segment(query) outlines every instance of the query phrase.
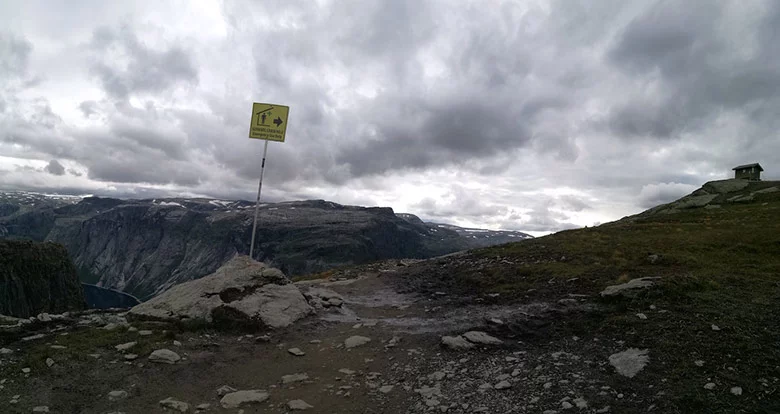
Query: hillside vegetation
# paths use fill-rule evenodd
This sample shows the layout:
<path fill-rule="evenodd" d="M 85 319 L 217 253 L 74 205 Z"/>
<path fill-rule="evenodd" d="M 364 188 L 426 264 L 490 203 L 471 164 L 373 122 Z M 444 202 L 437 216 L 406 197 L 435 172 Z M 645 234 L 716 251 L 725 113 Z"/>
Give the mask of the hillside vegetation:
<path fill-rule="evenodd" d="M 407 289 L 428 292 L 443 291 L 478 297 L 487 302 L 528 302 L 556 300 L 574 294 L 597 298 L 600 310 L 587 316 L 562 319 L 542 341 L 574 335 L 584 338 L 595 335 L 620 338 L 633 347 L 650 349 L 652 362 L 646 373 L 633 379 L 639 387 L 652 385 L 667 392 L 674 408 L 680 412 L 778 412 L 780 406 L 780 231 L 780 182 L 754 182 L 744 186 L 728 181 L 710 183 L 683 199 L 622 220 L 597 227 L 566 231 L 528 241 L 476 250 L 464 255 L 439 259 L 410 270 L 404 276 Z M 598 294 L 607 286 L 647 276 L 661 278 L 657 287 L 631 299 L 603 300 Z M 729 392 L 731 386 L 740 386 L 747 397 L 738 398 Z M 714 392 L 702 386 L 711 382 L 718 385 Z M 694 361 L 705 361 L 703 366 L 697 366 Z"/>

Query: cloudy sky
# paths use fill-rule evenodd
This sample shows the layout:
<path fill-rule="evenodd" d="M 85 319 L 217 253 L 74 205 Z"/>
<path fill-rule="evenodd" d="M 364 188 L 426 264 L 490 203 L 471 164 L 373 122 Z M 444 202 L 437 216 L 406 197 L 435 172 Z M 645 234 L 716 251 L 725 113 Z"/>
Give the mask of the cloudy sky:
<path fill-rule="evenodd" d="M 176 195 L 255 199 L 263 141 L 247 139 L 252 101 L 290 105 L 287 143 L 270 143 L 263 193 L 264 200 L 325 199 L 345 204 L 389 206 L 430 220 L 497 229 L 514 229 L 538 234 L 614 220 L 686 194 L 708 180 L 728 178 L 734 165 L 761 161 L 769 178 L 780 176 L 780 2 L 773 1 L 656 1 L 591 0 L 513 1 L 484 0 L 224 1 L 6 1 L 0 2 L 0 189 L 140 197 Z"/>

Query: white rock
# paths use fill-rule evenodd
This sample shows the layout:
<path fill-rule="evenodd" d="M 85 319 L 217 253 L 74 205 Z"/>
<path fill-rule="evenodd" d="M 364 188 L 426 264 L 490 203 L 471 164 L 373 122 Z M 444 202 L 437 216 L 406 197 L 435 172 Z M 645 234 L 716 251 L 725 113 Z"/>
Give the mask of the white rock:
<path fill-rule="evenodd" d="M 221 406 L 226 409 L 237 408 L 243 405 L 254 404 L 258 404 L 264 402 L 269 398 L 269 394 L 267 392 L 260 390 L 240 390 L 225 395 L 220 401 Z"/>
<path fill-rule="evenodd" d="M 7 348 L 0 348 L 0 354 L 4 355 L 11 354 L 15 351 L 12 350 Z"/>
<path fill-rule="evenodd" d="M 715 331 L 720 331 L 721 329 L 721 328 L 714 324 L 712 324 L 711 327 L 712 330 Z"/>
<path fill-rule="evenodd" d="M 570 409 L 574 407 L 572 404 L 567 401 L 563 401 L 561 404 L 561 407 L 564 409 Z"/>
<path fill-rule="evenodd" d="M 138 335 L 143 336 L 149 336 L 153 334 L 153 331 L 149 330 L 140 330 L 139 332 L 138 330 Z"/>
<path fill-rule="evenodd" d="M 67 347 L 66 346 L 58 345 L 51 345 L 50 348 L 53 349 L 60 350 L 67 349 Z"/>
<path fill-rule="evenodd" d="M 173 410 L 185 413 L 189 411 L 190 407 L 188 403 L 176 400 L 171 397 L 165 399 L 158 402 L 162 407 Z"/>
<path fill-rule="evenodd" d="M 341 368 L 343 369 L 339 369 L 338 372 L 339 372 L 346 375 L 354 375 L 356 371 L 345 368 Z"/>
<path fill-rule="evenodd" d="M 129 343 L 125 343 L 117 345 L 115 347 L 116 350 L 122 352 L 128 350 L 133 347 L 138 343 L 136 342 L 127 342 Z"/>
<path fill-rule="evenodd" d="M 582 397 L 578 397 L 573 401 L 576 407 L 580 409 L 583 409 L 588 407 L 587 401 L 583 398 Z"/>
<path fill-rule="evenodd" d="M 124 359 L 128 361 L 132 361 L 138 358 L 138 356 L 139 355 L 130 353 L 131 354 L 126 354 L 124 355 Z"/>
<path fill-rule="evenodd" d="M 101 329 L 108 330 L 114 330 L 120 326 L 115 323 L 109 323 L 102 327 L 104 328 Z"/>
<path fill-rule="evenodd" d="M 196 406 L 196 410 L 203 411 L 208 410 L 211 406 L 212 405 L 208 403 L 204 403 L 202 404 L 198 404 L 200 405 Z"/>
<path fill-rule="evenodd" d="M 738 396 L 742 395 L 743 390 L 742 389 L 741 387 L 735 386 L 730 389 L 730 391 L 733 395 Z"/>
<path fill-rule="evenodd" d="M 130 332 L 138 332 L 138 329 L 136 327 L 130 326 L 127 331 Z"/>
<path fill-rule="evenodd" d="M 716 388 L 716 384 L 711 382 L 710 382 L 706 384 L 705 383 L 704 388 L 708 390 L 712 390 Z"/>
<path fill-rule="evenodd" d="M 371 340 L 370 338 L 362 336 L 359 336 L 355 335 L 357 336 L 352 336 L 348 338 L 344 341 L 344 345 L 347 349 L 356 347 L 364 345 L 370 342 Z"/>
<path fill-rule="evenodd" d="M 116 401 L 124 399 L 128 397 L 128 393 L 126 391 L 122 390 L 116 390 L 108 393 L 108 397 L 109 401 Z"/>
<path fill-rule="evenodd" d="M 507 389 L 511 387 L 511 384 L 507 381 L 505 380 L 495 384 L 494 388 L 498 390 L 500 390 Z"/>
<path fill-rule="evenodd" d="M 322 343 L 322 341 L 317 339 L 314 339 L 309 341 L 310 344 L 318 344 Z"/>
<path fill-rule="evenodd" d="M 647 277 L 643 278 L 634 279 L 626 283 L 618 285 L 609 286 L 600 293 L 602 297 L 608 297 L 620 295 L 627 296 L 632 296 L 637 290 L 648 288 L 654 285 L 656 280 L 661 279 L 658 277 Z"/>
<path fill-rule="evenodd" d="M 305 373 L 297 373 L 295 374 L 291 374 L 282 376 L 282 382 L 285 384 L 304 381 L 309 379 L 309 376 Z"/>
<path fill-rule="evenodd" d="M 166 349 L 160 349 L 152 352 L 148 359 L 151 362 L 165 363 L 170 364 L 174 364 L 182 359 L 178 354 L 170 350 Z"/>
<path fill-rule="evenodd" d="M 47 406 L 37 406 L 32 409 L 33 414 L 34 413 L 49 413 L 49 407 Z"/>
<path fill-rule="evenodd" d="M 474 348 L 476 345 L 468 341 L 462 336 L 443 336 L 441 340 L 441 344 L 442 346 L 450 349 L 459 350 Z"/>
<path fill-rule="evenodd" d="M 35 334 L 37 335 L 33 335 L 25 337 L 22 338 L 23 341 L 30 341 L 44 338 L 46 336 L 43 334 Z"/>
<path fill-rule="evenodd" d="M 646 320 L 647 318 L 647 316 L 643 313 L 637 313 L 636 315 L 639 319 Z"/>
<path fill-rule="evenodd" d="M 503 341 L 497 338 L 491 336 L 484 332 L 478 331 L 470 331 L 463 334 L 462 336 L 469 341 L 473 343 L 479 344 L 490 345 L 498 345 L 503 343 Z"/>
<path fill-rule="evenodd" d="M 706 361 L 701 360 L 697 360 L 693 362 L 695 363 L 694 364 L 699 367 L 700 367 L 704 366 L 705 362 Z"/>
<path fill-rule="evenodd" d="M 55 363 L 55 361 L 51 358 L 47 358 L 45 362 L 48 367 L 52 367 Z"/>
<path fill-rule="evenodd" d="M 27 367 L 23 368 L 22 367 L 22 372 L 26 374 L 30 373 L 31 371 L 31 369 Z"/>
<path fill-rule="evenodd" d="M 288 349 L 288 352 L 293 355 L 298 356 L 303 356 L 306 354 L 303 351 L 296 347 L 297 348 L 292 348 Z"/>
<path fill-rule="evenodd" d="M 634 348 L 630 348 L 625 351 L 613 354 L 609 356 L 609 363 L 614 366 L 616 370 L 619 374 L 629 378 L 632 378 L 646 366 L 649 361 L 648 350 L 646 349 L 642 350 Z"/>
<path fill-rule="evenodd" d="M 50 322 L 52 321 L 52 317 L 47 313 L 41 313 L 35 318 L 42 322 Z"/>
<path fill-rule="evenodd" d="M 392 391 L 394 387 L 393 385 L 385 385 L 380 387 L 379 388 L 379 392 L 386 394 Z"/>
<path fill-rule="evenodd" d="M 236 255 L 214 273 L 205 277 L 176 285 L 159 295 L 131 309 L 130 314 L 144 317 L 168 320 L 198 320 L 212 323 L 215 310 L 224 307 L 241 314 L 248 320 L 257 321 L 261 325 L 273 328 L 283 328 L 312 313 L 312 308 L 296 285 L 290 283 L 281 271 L 267 266 L 242 255 Z M 223 295 L 227 292 L 238 292 L 238 295 Z"/>
<path fill-rule="evenodd" d="M 287 403 L 288 408 L 291 410 L 299 410 L 301 411 L 306 410 L 310 408 L 314 408 L 313 406 L 300 399 L 295 399 L 297 400 L 292 400 Z"/>
<path fill-rule="evenodd" d="M 217 395 L 221 397 L 227 394 L 238 391 L 234 388 L 227 385 L 223 385 L 217 389 Z"/>
<path fill-rule="evenodd" d="M 178 347 L 182 346 L 182 343 L 180 341 L 176 340 L 174 340 L 173 343 L 174 346 L 178 346 Z"/>

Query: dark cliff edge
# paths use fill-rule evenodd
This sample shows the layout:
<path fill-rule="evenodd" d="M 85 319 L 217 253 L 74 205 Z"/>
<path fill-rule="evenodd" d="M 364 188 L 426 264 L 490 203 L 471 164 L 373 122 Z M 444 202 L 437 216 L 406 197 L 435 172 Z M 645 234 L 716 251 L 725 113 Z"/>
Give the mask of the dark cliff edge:
<path fill-rule="evenodd" d="M 75 267 L 71 261 L 65 248 L 61 244 L 24 241 L 0 240 L 0 314 L 23 318 L 34 316 L 44 312 L 56 314 L 72 310 L 83 310 L 86 305 Z"/>

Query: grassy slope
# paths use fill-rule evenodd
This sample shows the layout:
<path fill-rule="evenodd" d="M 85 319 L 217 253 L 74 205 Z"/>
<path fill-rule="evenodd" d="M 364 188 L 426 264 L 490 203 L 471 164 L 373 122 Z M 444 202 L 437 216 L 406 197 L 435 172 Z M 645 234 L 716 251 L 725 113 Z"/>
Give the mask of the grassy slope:
<path fill-rule="evenodd" d="M 441 259 L 436 264 L 408 277 L 413 289 L 428 292 L 439 289 L 478 295 L 500 292 L 502 300 L 555 300 L 571 293 L 597 295 L 606 286 L 645 276 L 662 276 L 661 287 L 635 299 L 603 301 L 602 313 L 557 327 L 559 336 L 588 334 L 626 338 L 627 345 L 651 348 L 653 363 L 643 372 L 645 384 L 665 384 L 671 395 L 670 406 L 679 412 L 780 412 L 780 251 L 780 193 L 758 195 L 751 203 L 725 204 L 719 209 L 691 209 L 679 213 L 630 218 L 596 227 L 561 232 L 547 237 L 473 251 L 467 257 L 454 260 Z M 729 388 L 736 385 L 743 387 L 744 396 L 738 399 L 729 393 Z M 773 184 L 764 182 L 754 184 L 740 192 L 744 194 Z M 702 388 L 708 381 L 719 385 L 714 393 Z M 646 312 L 651 317 L 644 321 L 636 317 L 636 312 Z M 649 312 L 651 304 L 668 311 L 664 313 Z M 706 368 L 696 367 L 692 361 L 706 360 Z M 650 253 L 661 256 L 654 264 L 648 258 Z M 712 331 L 711 324 L 719 326 L 722 331 Z"/>

